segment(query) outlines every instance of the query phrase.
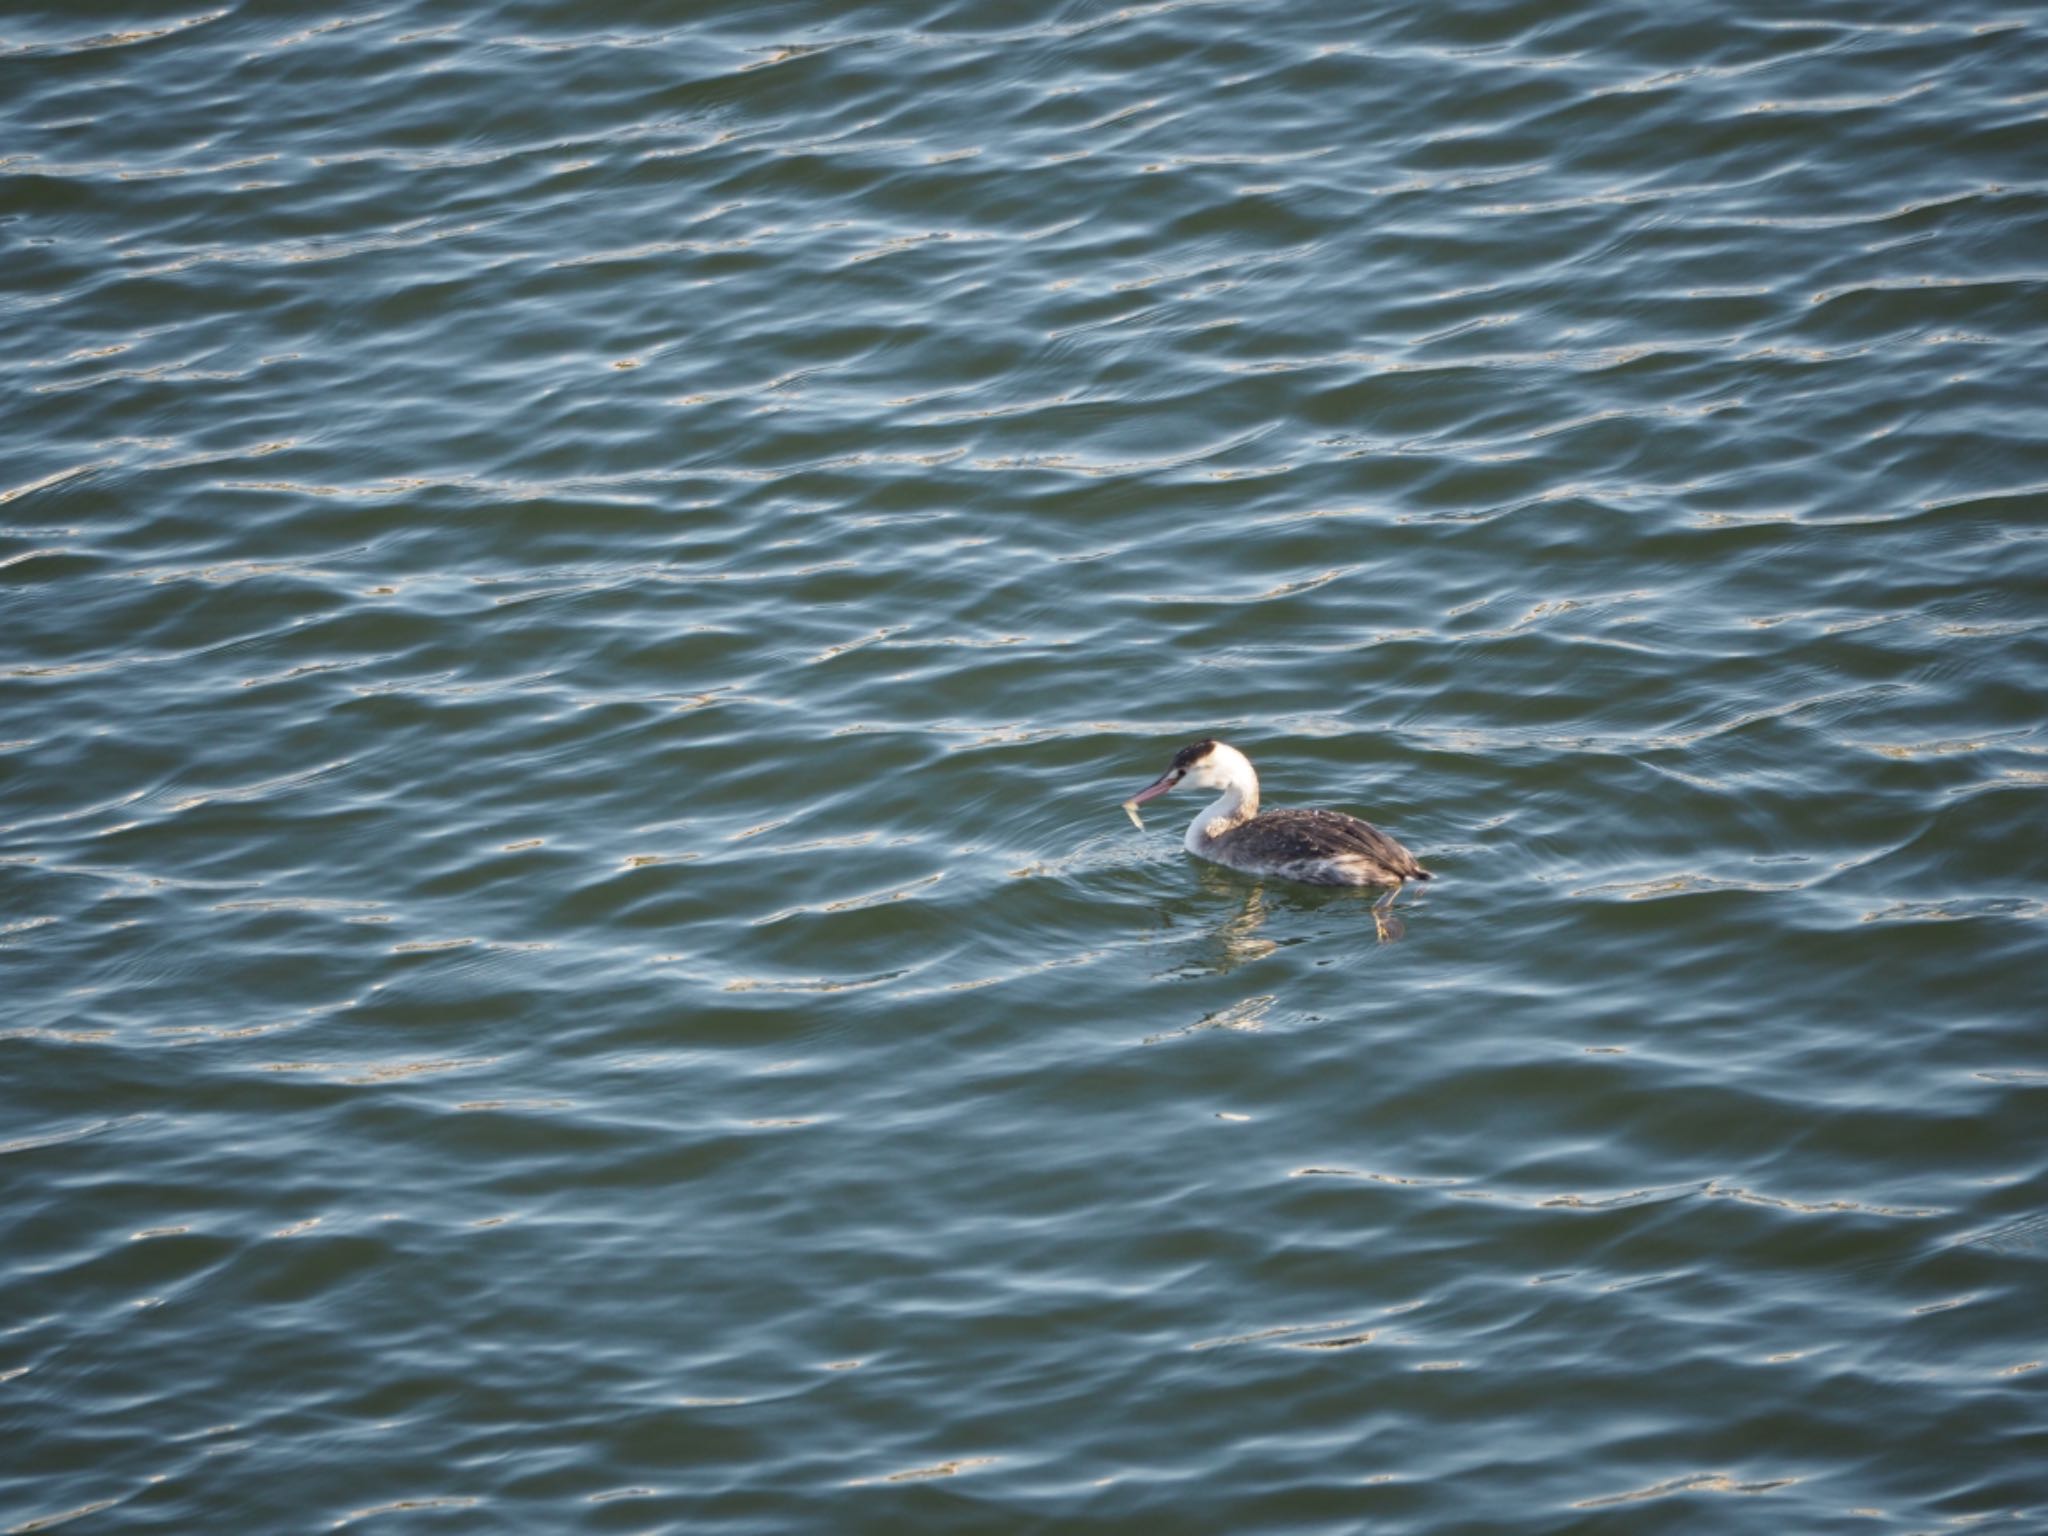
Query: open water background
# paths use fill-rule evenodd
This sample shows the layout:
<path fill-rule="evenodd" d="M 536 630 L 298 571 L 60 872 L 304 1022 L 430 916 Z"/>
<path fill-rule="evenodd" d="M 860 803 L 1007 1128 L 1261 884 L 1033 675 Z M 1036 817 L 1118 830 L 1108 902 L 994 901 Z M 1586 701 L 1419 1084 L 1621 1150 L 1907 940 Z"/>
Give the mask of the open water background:
<path fill-rule="evenodd" d="M 0 42 L 0 1531 L 1827 1531 L 2048 1530 L 2048 945 L 2048 14 L 2031 2 L 1057 3 L 92 3 L 9 6 Z M 1358 895 L 1268 885 L 1189 861 L 1177 795 L 1137 834 L 1115 808 L 1186 739 L 1219 733 L 1253 755 L 1273 802 L 1365 813 L 1440 872 L 1383 946 Z"/>

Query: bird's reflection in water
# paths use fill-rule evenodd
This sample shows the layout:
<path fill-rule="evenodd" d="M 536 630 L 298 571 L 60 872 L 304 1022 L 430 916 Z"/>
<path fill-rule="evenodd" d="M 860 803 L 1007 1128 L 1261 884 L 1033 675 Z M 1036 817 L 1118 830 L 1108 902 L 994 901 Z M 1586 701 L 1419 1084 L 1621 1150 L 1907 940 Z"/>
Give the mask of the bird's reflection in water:
<path fill-rule="evenodd" d="M 1196 889 L 1188 899 L 1161 910 L 1166 927 L 1199 927 L 1204 931 L 1181 947 L 1175 962 L 1165 974 L 1225 974 L 1270 956 L 1282 947 L 1303 942 L 1308 935 L 1276 938 L 1263 931 L 1276 913 L 1318 911 L 1329 904 L 1351 904 L 1358 893 L 1349 889 L 1281 885 L 1274 887 L 1216 865 L 1196 865 Z M 1400 939 L 1406 926 L 1397 914 L 1381 914 L 1378 937 L 1383 940 Z"/>
<path fill-rule="evenodd" d="M 1141 1043 L 1151 1045 L 1209 1030 L 1257 1031 L 1263 1027 L 1263 1022 L 1277 999 L 1275 994 L 1256 994 L 1242 999 L 1226 1007 L 1208 1012 L 1193 1023 L 1147 1036 Z"/>
<path fill-rule="evenodd" d="M 1215 866 L 1200 865 L 1196 873 L 1196 890 L 1187 898 L 1161 910 L 1161 919 L 1166 928 L 1194 928 L 1200 931 L 1179 946 L 1175 961 L 1164 974 L 1225 974 L 1275 953 L 1283 942 L 1261 934 L 1274 908 L 1264 882 L 1247 882 L 1243 876 Z"/>
<path fill-rule="evenodd" d="M 1212 931 L 1207 946 L 1214 954 L 1213 969 L 1220 974 L 1268 956 L 1281 947 L 1276 940 L 1260 933 L 1272 913 L 1265 885 L 1259 882 L 1243 893 L 1240 908 Z M 1227 889 L 1229 883 L 1218 872 L 1215 884 Z"/>

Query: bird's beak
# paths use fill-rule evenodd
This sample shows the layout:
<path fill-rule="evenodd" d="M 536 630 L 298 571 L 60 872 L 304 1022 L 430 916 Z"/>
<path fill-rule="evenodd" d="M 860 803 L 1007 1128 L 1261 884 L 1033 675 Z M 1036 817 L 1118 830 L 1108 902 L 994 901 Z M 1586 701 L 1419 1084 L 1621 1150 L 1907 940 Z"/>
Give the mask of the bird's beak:
<path fill-rule="evenodd" d="M 1132 797 L 1126 804 L 1135 806 L 1163 795 L 1174 787 L 1179 776 L 1170 770 L 1158 779 Z"/>

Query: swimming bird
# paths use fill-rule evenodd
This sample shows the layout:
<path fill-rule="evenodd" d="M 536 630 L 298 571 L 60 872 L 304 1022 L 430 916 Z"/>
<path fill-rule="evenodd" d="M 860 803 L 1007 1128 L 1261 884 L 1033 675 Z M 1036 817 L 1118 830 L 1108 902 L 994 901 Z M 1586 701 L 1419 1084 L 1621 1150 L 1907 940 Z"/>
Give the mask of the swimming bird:
<path fill-rule="evenodd" d="M 1401 843 L 1359 818 L 1326 809 L 1259 811 L 1259 781 L 1251 762 L 1236 747 L 1206 738 L 1179 749 L 1165 773 L 1125 803 L 1135 819 L 1135 806 L 1167 793 L 1185 781 L 1195 787 L 1220 790 L 1220 796 L 1192 819 L 1183 842 L 1189 853 L 1242 871 L 1322 885 L 1391 887 L 1372 909 L 1380 937 L 1388 937 L 1391 906 L 1406 882 L 1434 878 Z"/>

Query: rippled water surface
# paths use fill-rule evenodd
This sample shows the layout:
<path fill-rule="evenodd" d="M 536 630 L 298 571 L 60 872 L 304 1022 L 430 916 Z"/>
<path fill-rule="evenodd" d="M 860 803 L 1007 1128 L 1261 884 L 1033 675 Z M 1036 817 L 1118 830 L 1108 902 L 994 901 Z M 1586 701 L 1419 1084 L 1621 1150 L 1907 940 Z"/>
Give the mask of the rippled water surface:
<path fill-rule="evenodd" d="M 10 7 L 0 37 L 0 1531 L 1869 1531 L 2048 1527 L 2048 1061 L 2040 1003 L 2048 964 L 2048 18 L 2036 4 L 1286 3 L 468 4 L 93 3 Z M 1257 760 L 1269 801 L 1367 814 L 1439 872 L 1380 944 L 1364 896 L 1238 876 L 1182 852 L 1183 792 L 1135 832 L 1116 809 L 1184 741 L 1215 733 Z"/>

